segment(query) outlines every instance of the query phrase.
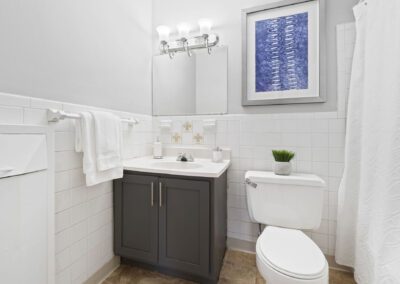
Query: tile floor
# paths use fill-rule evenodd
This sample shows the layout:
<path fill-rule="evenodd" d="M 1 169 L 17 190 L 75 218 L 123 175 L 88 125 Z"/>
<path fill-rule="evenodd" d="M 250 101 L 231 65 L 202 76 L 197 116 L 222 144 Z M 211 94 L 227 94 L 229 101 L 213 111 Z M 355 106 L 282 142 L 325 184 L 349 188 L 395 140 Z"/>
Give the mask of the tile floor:
<path fill-rule="evenodd" d="M 256 267 L 255 255 L 247 253 L 229 250 L 226 253 L 223 266 L 220 275 L 219 283 L 246 284 L 260 284 L 265 282 L 259 273 Z M 193 282 L 188 281 L 164 275 L 157 272 L 125 265 L 121 265 L 118 269 L 113 272 L 102 284 L 188 284 Z M 355 284 L 352 274 L 330 269 L 330 284 Z"/>

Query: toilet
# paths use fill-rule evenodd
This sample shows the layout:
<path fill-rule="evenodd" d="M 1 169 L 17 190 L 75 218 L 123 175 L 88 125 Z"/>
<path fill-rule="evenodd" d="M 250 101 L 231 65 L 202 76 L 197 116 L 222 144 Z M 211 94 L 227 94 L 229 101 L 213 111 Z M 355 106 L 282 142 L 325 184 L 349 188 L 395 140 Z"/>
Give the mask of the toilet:
<path fill-rule="evenodd" d="M 250 217 L 253 222 L 267 225 L 257 240 L 256 247 L 256 261 L 259 272 L 269 284 L 328 284 L 329 278 L 329 268 L 325 257 L 320 249 L 302 230 L 310 230 L 317 229 L 321 223 L 323 200 L 323 188 L 327 185 L 320 177 L 310 174 L 293 174 L 289 176 L 276 175 L 272 172 L 247 171 L 245 176 L 248 208 Z"/>

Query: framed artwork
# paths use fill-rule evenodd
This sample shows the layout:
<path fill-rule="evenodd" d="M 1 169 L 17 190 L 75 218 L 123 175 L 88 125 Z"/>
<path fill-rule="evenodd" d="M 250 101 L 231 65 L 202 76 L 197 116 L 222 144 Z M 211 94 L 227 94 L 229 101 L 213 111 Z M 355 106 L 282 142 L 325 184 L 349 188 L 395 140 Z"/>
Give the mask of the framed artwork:
<path fill-rule="evenodd" d="M 324 59 L 325 43 L 323 35 L 320 31 L 324 31 L 324 0 L 282 0 L 275 3 L 248 9 L 242 11 L 242 47 L 243 51 L 242 58 L 243 62 L 242 71 L 243 98 L 241 104 L 245 106 L 258 105 L 305 103 L 325 102 L 325 78 L 319 74 L 324 74 Z"/>

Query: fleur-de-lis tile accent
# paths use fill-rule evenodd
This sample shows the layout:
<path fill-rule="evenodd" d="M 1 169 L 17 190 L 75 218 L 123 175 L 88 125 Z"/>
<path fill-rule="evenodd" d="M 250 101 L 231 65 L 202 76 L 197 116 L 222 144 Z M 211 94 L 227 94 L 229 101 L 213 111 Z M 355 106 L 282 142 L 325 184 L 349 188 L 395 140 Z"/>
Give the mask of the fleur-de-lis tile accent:
<path fill-rule="evenodd" d="M 180 134 L 176 132 L 171 138 L 172 138 L 172 143 L 178 144 L 181 143 L 181 136 Z"/>
<path fill-rule="evenodd" d="M 182 126 L 184 131 L 187 132 L 191 132 L 193 128 L 193 126 L 191 122 L 190 121 L 186 121 Z"/>
<path fill-rule="evenodd" d="M 203 137 L 203 136 L 198 133 L 197 134 L 193 136 L 193 139 L 196 144 L 200 144 L 202 143 L 204 138 Z"/>

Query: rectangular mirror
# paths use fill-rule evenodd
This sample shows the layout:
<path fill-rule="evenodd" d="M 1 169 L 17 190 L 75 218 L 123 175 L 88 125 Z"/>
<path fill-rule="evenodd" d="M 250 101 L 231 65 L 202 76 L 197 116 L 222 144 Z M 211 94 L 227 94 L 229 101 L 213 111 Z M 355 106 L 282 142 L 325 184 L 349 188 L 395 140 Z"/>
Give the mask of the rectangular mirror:
<path fill-rule="evenodd" d="M 227 47 L 214 47 L 209 55 L 207 50 L 195 50 L 190 58 L 185 52 L 177 53 L 172 59 L 167 55 L 159 55 L 153 57 L 153 115 L 159 116 L 166 115 L 184 115 L 217 114 L 227 113 Z"/>

